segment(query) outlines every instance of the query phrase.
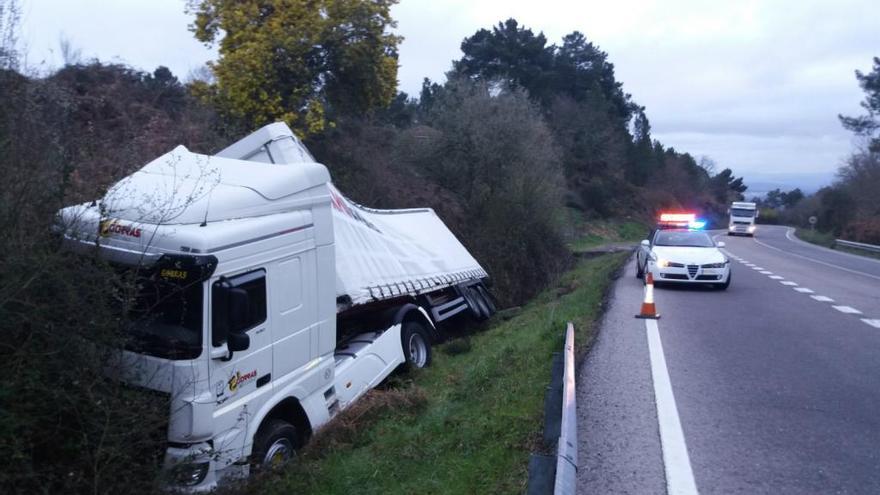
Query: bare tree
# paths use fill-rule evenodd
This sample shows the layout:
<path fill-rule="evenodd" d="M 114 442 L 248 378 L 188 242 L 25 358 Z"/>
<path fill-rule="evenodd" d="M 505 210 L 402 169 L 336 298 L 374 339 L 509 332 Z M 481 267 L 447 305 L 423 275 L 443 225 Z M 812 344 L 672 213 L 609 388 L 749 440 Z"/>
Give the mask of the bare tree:
<path fill-rule="evenodd" d="M 19 61 L 18 46 L 18 37 L 21 12 L 17 0 L 0 0 L 0 69 L 13 70 L 17 70 Z"/>
<path fill-rule="evenodd" d="M 62 33 L 59 37 L 59 46 L 63 64 L 64 66 L 75 65 L 79 64 L 82 59 L 82 50 L 74 46 L 71 40 L 67 36 Z"/>

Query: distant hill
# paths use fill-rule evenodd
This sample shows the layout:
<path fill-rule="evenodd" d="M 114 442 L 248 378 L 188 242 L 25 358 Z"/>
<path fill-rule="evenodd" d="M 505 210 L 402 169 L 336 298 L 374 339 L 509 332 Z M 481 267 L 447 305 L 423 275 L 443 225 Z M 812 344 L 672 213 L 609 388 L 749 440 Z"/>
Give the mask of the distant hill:
<path fill-rule="evenodd" d="M 755 196 L 764 196 L 767 192 L 778 188 L 783 191 L 787 191 L 795 188 L 799 188 L 806 194 L 810 194 L 815 192 L 821 188 L 830 185 L 834 180 L 836 174 L 832 171 L 827 172 L 809 173 L 748 173 L 744 174 L 744 181 L 748 188 L 744 195 L 748 198 Z"/>

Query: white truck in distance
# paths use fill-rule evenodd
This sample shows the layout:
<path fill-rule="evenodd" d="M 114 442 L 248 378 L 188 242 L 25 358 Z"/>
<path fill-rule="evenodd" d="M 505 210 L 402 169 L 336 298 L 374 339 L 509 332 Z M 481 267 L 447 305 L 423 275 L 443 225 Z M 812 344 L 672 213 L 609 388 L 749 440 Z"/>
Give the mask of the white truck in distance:
<path fill-rule="evenodd" d="M 733 202 L 728 211 L 730 217 L 729 224 L 728 235 L 737 235 L 741 234 L 753 237 L 756 229 L 755 221 L 758 216 L 758 211 L 757 204 L 753 202 Z"/>
<path fill-rule="evenodd" d="M 211 491 L 222 479 L 246 477 L 251 468 L 287 461 L 312 433 L 403 364 L 422 368 L 431 362 L 431 343 L 441 337 L 441 323 L 456 315 L 485 320 L 495 309 L 485 285 L 487 274 L 431 209 L 377 210 L 361 207 L 344 198 L 332 185 L 326 167 L 317 163 L 286 125 L 272 123 L 213 156 L 195 154 L 180 146 L 114 185 L 101 200 L 62 209 L 58 217 L 65 244 L 75 250 L 94 251 L 141 278 L 133 318 L 128 326 L 129 340 L 114 370 L 124 381 L 167 396 L 170 404 L 165 461 L 169 489 L 192 491 Z"/>

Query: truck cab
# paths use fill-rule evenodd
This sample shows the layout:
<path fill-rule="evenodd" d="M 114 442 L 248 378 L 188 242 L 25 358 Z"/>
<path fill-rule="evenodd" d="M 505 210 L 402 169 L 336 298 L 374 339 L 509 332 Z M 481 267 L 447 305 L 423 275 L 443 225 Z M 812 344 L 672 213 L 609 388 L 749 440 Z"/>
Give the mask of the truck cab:
<path fill-rule="evenodd" d="M 758 217 L 759 213 L 756 202 L 733 202 L 728 210 L 728 213 L 730 217 L 729 222 L 728 235 L 745 235 L 753 237 L 756 230 L 756 224 L 755 222 Z"/>
<path fill-rule="evenodd" d="M 486 307 L 488 296 L 482 283 L 486 275 L 471 257 L 474 267 L 392 284 L 394 270 L 357 272 L 358 291 L 348 277 L 338 273 L 339 228 L 369 230 L 368 213 L 358 213 L 332 186 L 327 168 L 316 162 L 285 125 L 273 123 L 214 156 L 199 155 L 179 146 L 111 187 L 101 200 L 65 208 L 59 213 L 59 228 L 69 249 L 98 253 L 136 280 L 133 310 L 128 312 L 128 343 L 108 370 L 126 382 L 166 397 L 170 406 L 164 467 L 168 489 L 197 492 L 213 490 L 221 481 L 247 476 L 251 470 L 286 461 L 315 431 L 402 365 L 428 366 L 437 322 L 476 306 L 475 297 Z M 391 262 L 364 248 L 357 258 L 378 265 Z M 346 226 L 339 226 L 342 211 L 347 209 Z M 390 274 L 382 281 L 374 273 Z"/>

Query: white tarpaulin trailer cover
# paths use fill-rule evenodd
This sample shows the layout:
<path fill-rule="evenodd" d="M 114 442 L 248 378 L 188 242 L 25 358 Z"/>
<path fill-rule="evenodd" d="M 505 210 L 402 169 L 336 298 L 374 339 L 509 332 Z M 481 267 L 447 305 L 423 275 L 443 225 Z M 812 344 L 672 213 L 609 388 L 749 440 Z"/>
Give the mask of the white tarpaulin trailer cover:
<path fill-rule="evenodd" d="M 337 275 L 337 296 L 350 296 L 354 305 L 403 294 L 424 292 L 463 281 L 480 279 L 487 276 L 486 272 L 446 226 L 432 209 L 375 210 L 362 207 L 345 199 L 334 186 L 329 185 L 333 210 Z"/>
<path fill-rule="evenodd" d="M 431 209 L 377 210 L 363 207 L 348 200 L 330 183 L 326 167 L 318 165 L 285 124 L 272 124 L 261 129 L 213 156 L 194 153 L 181 146 L 156 159 L 112 187 L 100 202 L 68 208 L 62 212 L 67 219 L 78 217 L 73 237 L 94 245 L 98 238 L 99 225 L 121 223 L 146 234 L 142 236 L 111 235 L 100 239 L 102 246 L 146 254 L 178 251 L 185 244 L 189 253 L 210 253 L 260 237 L 274 228 L 270 226 L 288 221 L 293 210 L 330 195 L 335 243 L 337 301 L 344 307 L 407 294 L 418 294 L 487 277 L 487 273 Z M 324 232 L 329 226 L 315 226 Z"/>

